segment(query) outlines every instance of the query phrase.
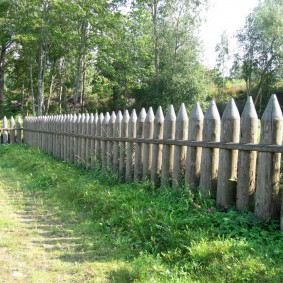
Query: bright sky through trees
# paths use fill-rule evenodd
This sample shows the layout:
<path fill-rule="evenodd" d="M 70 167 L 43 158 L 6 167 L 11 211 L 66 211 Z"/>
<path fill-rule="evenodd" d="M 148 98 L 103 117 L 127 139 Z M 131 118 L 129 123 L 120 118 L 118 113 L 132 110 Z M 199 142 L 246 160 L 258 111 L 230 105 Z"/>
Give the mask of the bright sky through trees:
<path fill-rule="evenodd" d="M 206 21 L 204 23 L 202 27 L 201 35 L 204 45 L 204 59 L 203 63 L 209 67 L 213 68 L 216 64 L 216 59 L 215 48 L 216 44 L 220 42 L 220 38 L 223 31 L 226 31 L 229 40 L 230 48 L 230 53 L 232 56 L 236 47 L 236 39 L 234 38 L 235 32 L 243 26 L 245 22 L 245 18 L 257 4 L 258 4 L 259 0 L 211 0 L 211 5 L 209 9 L 205 14 Z"/>

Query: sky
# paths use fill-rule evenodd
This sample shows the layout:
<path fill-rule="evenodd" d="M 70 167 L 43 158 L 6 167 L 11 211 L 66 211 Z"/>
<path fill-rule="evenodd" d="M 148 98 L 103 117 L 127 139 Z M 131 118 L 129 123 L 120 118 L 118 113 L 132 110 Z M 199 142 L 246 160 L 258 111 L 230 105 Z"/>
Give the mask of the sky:
<path fill-rule="evenodd" d="M 209 9 L 204 15 L 207 21 L 203 23 L 200 35 L 204 45 L 204 53 L 203 64 L 211 68 L 214 68 L 216 64 L 216 57 L 215 48 L 216 44 L 220 42 L 220 37 L 224 30 L 226 31 L 229 40 L 230 50 L 233 55 L 233 50 L 236 50 L 236 39 L 234 38 L 235 32 L 244 26 L 246 16 L 251 12 L 253 8 L 257 6 L 259 0 L 211 0 L 211 4 Z"/>

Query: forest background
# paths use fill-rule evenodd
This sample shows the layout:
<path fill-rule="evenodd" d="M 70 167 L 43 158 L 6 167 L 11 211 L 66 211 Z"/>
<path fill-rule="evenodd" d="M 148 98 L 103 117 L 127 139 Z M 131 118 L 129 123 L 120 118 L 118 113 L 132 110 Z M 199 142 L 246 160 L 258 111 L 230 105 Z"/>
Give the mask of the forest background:
<path fill-rule="evenodd" d="M 225 103 L 232 97 L 236 99 L 240 111 L 248 95 L 252 95 L 259 113 L 263 110 L 271 94 L 275 92 L 283 103 L 283 0 L 262 0 L 247 17 L 245 25 L 234 35 L 238 38 L 239 48 L 235 54 L 230 53 L 228 36 L 223 32 L 215 48 L 217 55 L 217 65 L 212 69 L 205 66 L 201 60 L 202 45 L 200 37 L 200 25 L 203 20 L 204 10 L 209 8 L 209 0 L 81 0 L 0 0 L 0 116 L 23 115 L 39 115 L 59 113 L 89 112 L 130 109 L 145 107 L 167 107 L 170 103 L 177 107 L 184 101 L 189 110 L 198 100 L 204 107 L 210 99 L 215 99 L 221 112 Z M 228 67 L 229 60 L 234 62 L 233 67 Z"/>

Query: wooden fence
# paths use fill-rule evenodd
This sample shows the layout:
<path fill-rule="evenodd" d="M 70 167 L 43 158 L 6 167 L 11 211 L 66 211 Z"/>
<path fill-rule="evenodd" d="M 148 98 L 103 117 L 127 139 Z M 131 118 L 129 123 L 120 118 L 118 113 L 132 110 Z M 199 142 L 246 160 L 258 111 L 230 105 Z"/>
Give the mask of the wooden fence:
<path fill-rule="evenodd" d="M 160 106 L 154 116 L 152 108 L 141 110 L 138 117 L 134 109 L 130 115 L 128 111 L 115 113 L 61 115 L 36 117 L 26 117 L 24 121 L 24 132 L 25 142 L 31 146 L 38 146 L 44 151 L 66 161 L 81 163 L 89 168 L 100 166 L 103 171 L 112 170 L 120 174 L 126 181 L 148 179 L 162 187 L 170 186 L 175 189 L 184 184 L 191 188 L 198 188 L 202 193 L 215 195 L 217 206 L 222 207 L 236 205 L 238 209 L 252 209 L 258 218 L 279 218 L 281 204 L 279 195 L 281 156 L 283 151 L 282 140 L 282 113 L 276 96 L 272 95 L 261 119 L 260 141 L 258 144 L 258 118 L 251 96 L 247 101 L 241 117 L 233 99 L 228 103 L 221 119 L 216 105 L 213 100 L 204 115 L 198 102 L 188 117 L 184 103 L 182 104 L 176 117 L 172 104 L 168 109 L 165 118 Z M 281 229 L 283 229 L 283 217 L 281 217 Z"/>
<path fill-rule="evenodd" d="M 20 117 L 18 117 L 16 124 L 15 121 L 13 117 L 10 118 L 9 123 L 5 115 L 2 122 L 2 127 L 0 127 L 0 144 L 17 143 L 22 143 L 22 122 Z"/>

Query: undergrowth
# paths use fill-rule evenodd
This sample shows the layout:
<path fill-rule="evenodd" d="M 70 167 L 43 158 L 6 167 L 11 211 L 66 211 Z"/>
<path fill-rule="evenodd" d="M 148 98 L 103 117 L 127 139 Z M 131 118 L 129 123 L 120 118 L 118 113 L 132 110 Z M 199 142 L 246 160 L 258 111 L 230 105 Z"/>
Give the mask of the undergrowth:
<path fill-rule="evenodd" d="M 219 211 L 214 208 L 214 200 L 202 197 L 197 191 L 193 192 L 184 190 L 174 191 L 170 189 L 156 189 L 149 183 L 121 183 L 118 176 L 112 173 L 103 174 L 99 169 L 87 171 L 72 164 L 61 162 L 35 149 L 31 149 L 25 146 L 11 145 L 0 146 L 1 163 L 0 167 L 9 168 L 22 177 L 20 188 L 35 194 L 42 194 L 65 210 L 85 212 L 85 218 L 90 220 L 81 234 L 93 235 L 97 232 L 111 236 L 111 240 L 120 254 L 121 259 L 128 261 L 129 265 L 109 274 L 110 282 L 283 282 L 283 234 L 279 231 L 278 222 L 269 220 L 258 220 L 249 211 L 241 212 L 231 209 L 227 211 Z"/>

